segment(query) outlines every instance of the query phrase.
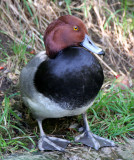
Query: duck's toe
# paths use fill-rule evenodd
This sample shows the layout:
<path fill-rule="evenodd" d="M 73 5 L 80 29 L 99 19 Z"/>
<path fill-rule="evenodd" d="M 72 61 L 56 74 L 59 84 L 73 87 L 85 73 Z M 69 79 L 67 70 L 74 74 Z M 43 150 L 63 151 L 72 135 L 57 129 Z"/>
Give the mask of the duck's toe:
<path fill-rule="evenodd" d="M 39 141 L 38 144 L 39 149 L 42 150 L 51 150 L 51 151 L 55 150 L 63 152 L 66 148 L 67 146 L 70 142 L 70 141 L 63 139 L 54 137 L 42 136 Z"/>
<path fill-rule="evenodd" d="M 97 150 L 102 147 L 114 147 L 115 145 L 116 144 L 112 141 L 101 137 L 94 134 L 89 131 L 85 131 L 83 134 L 79 135 L 76 137 L 75 138 L 75 142 L 79 142 L 91 147 Z"/>

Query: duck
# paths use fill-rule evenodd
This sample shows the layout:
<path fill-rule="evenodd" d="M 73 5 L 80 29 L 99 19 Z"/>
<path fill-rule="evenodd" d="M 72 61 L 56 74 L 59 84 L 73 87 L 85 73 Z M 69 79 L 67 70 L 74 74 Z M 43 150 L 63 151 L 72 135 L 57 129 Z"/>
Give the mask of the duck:
<path fill-rule="evenodd" d="M 84 126 L 84 132 L 81 134 L 76 136 L 74 140 L 77 143 L 81 143 L 97 150 L 102 147 L 112 146 L 111 147 L 115 146 L 115 143 L 111 140 L 101 137 L 92 133 L 88 124 L 87 115 L 86 111 L 92 106 L 97 95 L 100 90 L 104 80 L 104 76 L 102 67 L 97 59 L 93 54 L 104 55 L 105 53 L 102 49 L 97 46 L 91 39 L 89 35 L 86 27 L 82 20 L 75 16 L 69 15 L 64 15 L 55 20 L 49 24 L 44 34 L 44 42 L 46 51 L 42 51 L 36 55 L 28 63 L 22 70 L 20 76 L 20 90 L 23 102 L 31 111 L 33 116 L 37 120 L 40 132 L 40 138 L 38 142 L 38 146 L 39 150 L 60 151 L 65 151 L 65 150 L 70 142 L 69 140 L 46 135 L 43 129 L 42 122 L 44 119 L 51 118 L 57 118 L 74 116 L 81 115 L 83 116 Z"/>

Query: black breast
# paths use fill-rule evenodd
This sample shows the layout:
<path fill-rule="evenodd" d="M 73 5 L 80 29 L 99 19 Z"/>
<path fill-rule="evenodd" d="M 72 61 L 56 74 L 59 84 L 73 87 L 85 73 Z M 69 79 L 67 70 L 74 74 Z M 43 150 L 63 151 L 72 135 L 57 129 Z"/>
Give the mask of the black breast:
<path fill-rule="evenodd" d="M 61 104 L 62 107 L 66 109 L 70 109 L 79 108 L 89 103 L 95 98 L 99 91 L 103 83 L 103 79 L 104 79 L 102 67 L 100 65 L 97 59 L 89 52 L 83 48 L 79 47 L 71 47 L 64 50 L 54 59 L 48 59 L 48 60 L 41 63 L 36 72 L 34 80 L 34 84 L 38 92 L 42 93 L 44 96 L 49 98 L 56 102 Z"/>

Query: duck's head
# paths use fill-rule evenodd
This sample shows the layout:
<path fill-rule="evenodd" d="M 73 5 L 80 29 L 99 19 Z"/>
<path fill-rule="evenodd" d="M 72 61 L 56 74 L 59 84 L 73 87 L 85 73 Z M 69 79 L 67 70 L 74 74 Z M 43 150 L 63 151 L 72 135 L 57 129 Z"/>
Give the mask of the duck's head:
<path fill-rule="evenodd" d="M 82 20 L 74 16 L 69 15 L 65 15 L 60 17 L 56 20 L 51 23 L 47 28 L 45 32 L 44 38 L 44 42 L 46 47 L 46 53 L 50 58 L 54 58 L 57 54 L 60 51 L 68 47 L 73 46 L 80 46 L 85 48 L 88 50 L 97 54 L 104 54 L 104 51 L 93 43 L 88 35 L 88 33 L 85 25 L 82 21 Z"/>

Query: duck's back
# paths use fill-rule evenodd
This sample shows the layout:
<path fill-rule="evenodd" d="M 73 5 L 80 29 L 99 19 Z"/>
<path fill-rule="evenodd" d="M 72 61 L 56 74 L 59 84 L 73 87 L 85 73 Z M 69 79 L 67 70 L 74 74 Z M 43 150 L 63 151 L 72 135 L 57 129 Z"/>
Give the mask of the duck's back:
<path fill-rule="evenodd" d="M 38 68 L 35 74 L 34 79 L 34 83 L 36 90 L 42 94 L 46 97 L 59 104 L 62 108 L 70 110 L 83 107 L 84 106 L 89 104 L 95 98 L 101 87 L 103 82 L 104 77 L 103 75 L 103 71 L 98 61 L 93 55 L 83 48 L 79 47 L 70 47 L 66 49 L 65 49 L 61 52 L 59 54 L 56 58 L 47 60 L 42 62 L 41 63 Z"/>

